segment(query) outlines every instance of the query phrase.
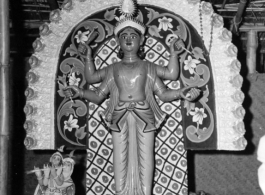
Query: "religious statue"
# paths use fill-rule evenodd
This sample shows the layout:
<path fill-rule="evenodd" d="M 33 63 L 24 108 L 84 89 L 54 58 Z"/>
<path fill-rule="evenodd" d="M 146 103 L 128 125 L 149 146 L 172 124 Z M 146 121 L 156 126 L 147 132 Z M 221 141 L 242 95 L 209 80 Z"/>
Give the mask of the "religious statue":
<path fill-rule="evenodd" d="M 75 191 L 74 185 L 71 176 L 74 168 L 74 164 L 75 164 L 73 159 L 69 157 L 63 159 L 63 157 L 60 152 L 56 152 L 50 157 L 50 161 L 49 165 L 44 165 L 44 166 L 42 170 L 37 167 L 34 167 L 34 171 L 36 176 L 37 176 L 38 184 L 35 191 L 34 195 L 74 195 Z M 41 171 L 45 172 L 44 173 L 43 175 Z"/>
<path fill-rule="evenodd" d="M 154 166 L 154 143 L 155 131 L 165 119 L 166 115 L 159 107 L 153 95 L 157 96 L 164 102 L 182 98 L 193 102 L 200 94 L 200 90 L 195 88 L 183 88 L 178 90 L 168 89 L 162 81 L 163 79 L 172 80 L 177 80 L 179 76 L 179 69 L 178 56 L 179 50 L 184 50 L 184 43 L 179 39 L 172 39 L 170 47 L 170 57 L 168 66 L 158 66 L 148 61 L 143 61 L 144 55 L 144 50 L 143 46 L 146 27 L 136 18 L 137 12 L 135 2 L 124 0 L 120 7 L 122 13 L 122 17 L 115 27 L 114 32 L 116 40 L 120 48 L 118 56 L 122 61 L 114 63 L 106 68 L 96 70 L 92 57 L 90 47 L 81 44 L 78 49 L 81 56 L 85 57 L 85 71 L 86 81 L 90 84 L 101 82 L 100 86 L 94 91 L 81 89 L 76 86 L 70 86 L 65 89 L 65 93 L 66 97 L 77 98 L 83 98 L 94 103 L 99 104 L 110 95 L 110 102 L 108 107 L 102 116 L 109 125 L 110 130 L 112 131 L 113 149 L 114 174 L 116 195 L 151 195 L 152 191 L 152 187 Z"/>
<path fill-rule="evenodd" d="M 74 195 L 75 193 L 75 186 L 71 177 L 72 174 L 74 169 L 75 162 L 72 157 L 67 157 L 63 159 L 63 169 L 62 173 L 64 180 L 62 184 L 62 185 L 57 187 L 62 193 L 62 195 Z"/>
<path fill-rule="evenodd" d="M 44 164 L 43 169 L 44 175 L 38 167 L 34 167 L 35 173 L 37 177 L 38 183 L 38 185 L 35 191 L 34 195 L 39 195 L 44 194 L 49 191 L 53 191 L 55 188 L 63 183 L 62 174 L 62 169 L 63 171 L 62 165 L 62 161 L 63 157 L 60 152 L 56 152 L 50 157 L 50 161 L 49 165 L 45 165 Z"/>

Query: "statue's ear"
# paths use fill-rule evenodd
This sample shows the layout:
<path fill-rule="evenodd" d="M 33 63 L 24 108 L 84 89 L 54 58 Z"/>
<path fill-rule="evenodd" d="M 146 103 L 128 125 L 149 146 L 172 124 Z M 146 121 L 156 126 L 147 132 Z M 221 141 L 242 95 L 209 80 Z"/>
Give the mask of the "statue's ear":
<path fill-rule="evenodd" d="M 115 39 L 118 45 L 120 45 L 119 39 L 118 36 L 115 36 Z"/>
<path fill-rule="evenodd" d="M 144 45 L 143 44 L 145 40 L 145 36 L 143 35 L 141 35 L 140 44 L 140 45 Z"/>

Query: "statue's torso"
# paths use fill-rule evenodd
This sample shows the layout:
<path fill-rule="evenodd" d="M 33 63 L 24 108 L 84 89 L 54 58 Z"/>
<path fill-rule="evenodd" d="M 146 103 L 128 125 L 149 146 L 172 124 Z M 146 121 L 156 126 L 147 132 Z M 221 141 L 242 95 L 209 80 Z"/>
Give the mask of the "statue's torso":
<path fill-rule="evenodd" d="M 118 63 L 114 70 L 114 79 L 117 87 L 119 91 L 119 100 L 122 101 L 126 102 L 135 101 L 144 101 L 146 98 L 145 89 L 148 70 L 147 72 L 147 67 L 144 62 L 140 61 L 138 63 L 130 64 Z"/>

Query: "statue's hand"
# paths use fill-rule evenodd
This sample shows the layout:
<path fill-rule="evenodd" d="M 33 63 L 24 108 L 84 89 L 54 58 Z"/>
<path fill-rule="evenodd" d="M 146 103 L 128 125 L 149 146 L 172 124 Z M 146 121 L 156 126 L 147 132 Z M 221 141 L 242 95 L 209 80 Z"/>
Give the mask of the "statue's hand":
<path fill-rule="evenodd" d="M 44 164 L 43 169 L 44 167 L 44 172 L 45 178 L 49 178 L 50 171 L 50 167 L 47 165 L 46 167 Z"/>
<path fill-rule="evenodd" d="M 73 98 L 81 97 L 80 96 L 81 92 L 81 88 L 80 90 L 77 86 L 73 85 L 71 86 L 66 87 L 63 91 L 65 96 L 68 98 L 72 97 Z"/>
<path fill-rule="evenodd" d="M 59 176 L 62 172 L 63 168 L 61 165 L 60 167 L 58 167 L 56 172 Z"/>
<path fill-rule="evenodd" d="M 193 86 L 188 86 L 190 87 L 185 87 L 181 89 L 180 94 L 180 96 L 184 99 L 188 101 L 193 101 L 199 97 L 201 91 L 200 90 L 200 89 L 192 87 Z"/>
<path fill-rule="evenodd" d="M 36 178 L 40 178 L 42 176 L 41 171 L 39 168 L 40 167 L 35 167 L 34 165 L 35 175 L 38 177 Z"/>
<path fill-rule="evenodd" d="M 85 58 L 87 58 L 85 57 L 91 58 L 92 52 L 91 48 L 86 44 L 82 43 L 81 42 L 78 46 L 78 51 L 79 55 Z"/>
<path fill-rule="evenodd" d="M 181 41 L 183 40 L 179 38 L 175 38 L 171 41 L 170 48 L 170 54 L 172 55 L 176 55 L 184 51 L 185 45 L 183 41 Z"/>
<path fill-rule="evenodd" d="M 54 166 L 53 166 L 49 169 L 51 170 L 51 174 L 53 177 L 53 178 L 57 176 L 56 171 Z"/>

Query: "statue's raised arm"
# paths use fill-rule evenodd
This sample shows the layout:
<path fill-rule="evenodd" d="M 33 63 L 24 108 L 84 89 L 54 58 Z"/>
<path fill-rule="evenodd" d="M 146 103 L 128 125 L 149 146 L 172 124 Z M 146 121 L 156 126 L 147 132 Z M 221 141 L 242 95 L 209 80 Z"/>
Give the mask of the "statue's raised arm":
<path fill-rule="evenodd" d="M 179 77 L 180 70 L 179 63 L 179 55 L 178 55 L 182 49 L 183 48 L 185 48 L 184 42 L 180 39 L 176 39 L 176 38 L 172 40 L 170 46 L 170 58 L 167 66 L 158 66 L 157 64 L 156 68 L 157 76 L 162 79 L 167 80 L 172 80 L 174 81 L 178 79 Z"/>
<path fill-rule="evenodd" d="M 85 74 L 85 78 L 88 84 L 92 84 L 101 82 L 104 80 L 106 73 L 106 72 L 105 68 L 97 70 L 96 70 L 93 57 L 92 56 L 92 51 L 90 47 L 86 44 L 79 44 L 78 49 L 79 55 L 84 59 L 85 65 L 85 71 L 84 69 Z"/>

